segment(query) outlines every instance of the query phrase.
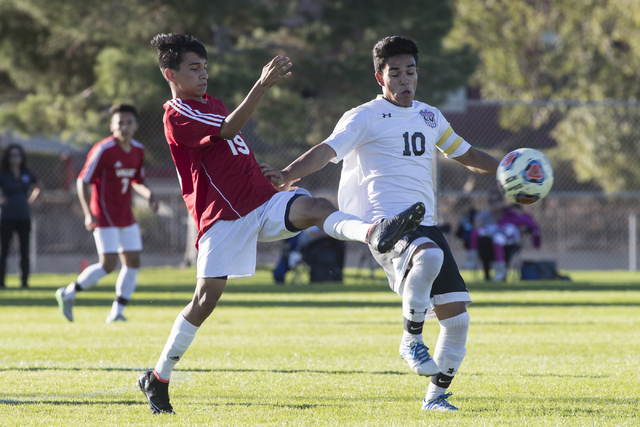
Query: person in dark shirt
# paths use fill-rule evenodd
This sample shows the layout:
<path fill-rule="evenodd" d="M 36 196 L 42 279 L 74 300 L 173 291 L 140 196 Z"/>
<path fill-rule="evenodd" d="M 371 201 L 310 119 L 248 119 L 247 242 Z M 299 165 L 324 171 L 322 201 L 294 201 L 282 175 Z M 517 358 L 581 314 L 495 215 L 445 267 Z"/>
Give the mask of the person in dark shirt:
<path fill-rule="evenodd" d="M 18 234 L 20 246 L 20 256 L 21 286 L 27 289 L 30 266 L 29 249 L 31 225 L 30 205 L 34 202 L 40 193 L 40 189 L 35 176 L 26 166 L 26 158 L 23 148 L 16 144 L 11 144 L 5 149 L 0 168 L 0 205 L 1 209 L 0 222 L 0 289 L 5 287 L 4 278 L 5 280 L 6 263 L 11 242 L 14 231 Z"/>

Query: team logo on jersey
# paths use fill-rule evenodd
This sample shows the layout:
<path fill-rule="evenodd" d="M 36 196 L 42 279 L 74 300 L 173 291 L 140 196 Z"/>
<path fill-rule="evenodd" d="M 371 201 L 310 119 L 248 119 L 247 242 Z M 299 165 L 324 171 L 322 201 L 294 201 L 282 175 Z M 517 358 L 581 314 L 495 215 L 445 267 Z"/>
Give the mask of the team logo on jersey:
<path fill-rule="evenodd" d="M 427 110 L 421 110 L 419 113 L 422 117 L 427 125 L 432 128 L 436 128 L 435 115 L 432 111 Z"/>
<path fill-rule="evenodd" d="M 119 178 L 131 178 L 135 177 L 136 172 L 136 168 L 119 168 L 121 169 L 116 169 L 116 176 Z"/>
<path fill-rule="evenodd" d="M 121 161 L 118 160 L 114 165 L 114 168 L 121 168 L 123 166 L 121 162 Z"/>

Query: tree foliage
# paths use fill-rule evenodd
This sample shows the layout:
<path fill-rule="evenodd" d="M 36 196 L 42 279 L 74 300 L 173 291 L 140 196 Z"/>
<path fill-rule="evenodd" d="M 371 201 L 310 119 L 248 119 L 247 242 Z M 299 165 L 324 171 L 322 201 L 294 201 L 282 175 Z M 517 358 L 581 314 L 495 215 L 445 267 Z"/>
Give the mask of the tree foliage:
<path fill-rule="evenodd" d="M 118 0 L 0 0 L 0 77 L 2 93 L 0 100 L 0 127 L 10 128 L 29 134 L 42 133 L 59 134 L 82 143 L 95 142 L 97 135 L 104 135 L 104 115 L 110 103 L 133 102 L 146 114 L 162 115 L 161 105 L 171 94 L 158 70 L 156 56 L 148 41 L 158 33 L 179 32 L 195 36 L 207 46 L 209 57 L 209 93 L 224 100 L 230 110 L 240 102 L 259 76 L 262 66 L 278 53 L 288 56 L 294 61 L 293 76 L 268 93 L 256 114 L 259 135 L 271 143 L 317 143 L 327 136 L 342 112 L 372 98 L 380 91 L 373 77 L 371 50 L 376 41 L 386 36 L 400 34 L 416 39 L 421 52 L 419 61 L 421 82 L 418 97 L 432 103 L 442 100 L 445 92 L 463 85 L 475 66 L 475 58 L 468 47 L 443 48 L 442 41 L 453 25 L 453 13 L 448 3 L 436 0 L 406 1 L 399 7 L 391 2 L 379 0 L 364 2 L 329 0 L 196 1 L 140 0 L 129 2 Z"/>
<path fill-rule="evenodd" d="M 497 100 L 573 100 L 589 102 L 612 100 L 637 101 L 640 91 L 640 1 L 583 0 L 538 0 L 516 1 L 486 0 L 455 0 L 456 25 L 446 42 L 446 46 L 457 47 L 470 44 L 478 53 L 480 63 L 471 80 L 481 88 L 483 98 Z M 561 109 L 541 106 L 537 108 L 523 107 L 504 107 L 501 112 L 501 125 L 514 131 L 526 126 L 537 128 L 553 124 L 552 134 L 559 144 L 558 154 L 571 161 L 579 178 L 585 181 L 593 180 L 609 191 L 632 189 L 640 172 L 640 154 L 636 148 L 639 133 L 639 115 L 626 109 L 586 107 Z"/>

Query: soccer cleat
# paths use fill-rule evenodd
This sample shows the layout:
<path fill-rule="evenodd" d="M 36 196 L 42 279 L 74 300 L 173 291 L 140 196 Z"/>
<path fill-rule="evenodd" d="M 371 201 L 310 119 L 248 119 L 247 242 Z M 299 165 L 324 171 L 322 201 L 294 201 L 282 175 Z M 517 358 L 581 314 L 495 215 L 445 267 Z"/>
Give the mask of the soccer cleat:
<path fill-rule="evenodd" d="M 118 322 L 126 322 L 127 320 L 122 314 L 118 314 L 114 316 L 113 315 L 112 313 L 109 313 L 108 317 L 107 317 L 105 322 L 107 323 Z"/>
<path fill-rule="evenodd" d="M 446 401 L 447 398 L 453 394 L 451 393 L 447 393 L 441 395 L 434 399 L 428 401 L 425 399 L 427 398 L 423 399 L 422 410 L 427 411 L 439 411 L 443 412 L 452 411 L 457 411 L 457 408 Z"/>
<path fill-rule="evenodd" d="M 401 344 L 400 347 L 400 355 L 409 365 L 414 372 L 423 376 L 430 376 L 437 375 L 440 371 L 438 366 L 431 356 L 428 351 L 429 350 L 423 342 L 417 341 L 412 341 L 409 345 Z"/>
<path fill-rule="evenodd" d="M 67 319 L 71 322 L 73 322 L 73 315 L 72 311 L 75 300 L 75 298 L 65 298 L 64 295 L 65 287 L 60 287 L 56 292 L 56 297 L 60 310 Z"/>
<path fill-rule="evenodd" d="M 366 241 L 374 250 L 380 253 L 386 253 L 391 251 L 396 243 L 404 236 L 415 230 L 424 217 L 425 207 L 423 203 L 418 202 L 399 214 L 390 218 L 386 218 L 372 225 L 367 234 Z"/>
<path fill-rule="evenodd" d="M 169 384 L 158 380 L 153 371 L 146 371 L 138 378 L 137 383 L 140 389 L 145 395 L 149 404 L 152 414 L 159 414 L 166 413 L 169 414 L 175 414 L 169 400 L 168 388 Z"/>

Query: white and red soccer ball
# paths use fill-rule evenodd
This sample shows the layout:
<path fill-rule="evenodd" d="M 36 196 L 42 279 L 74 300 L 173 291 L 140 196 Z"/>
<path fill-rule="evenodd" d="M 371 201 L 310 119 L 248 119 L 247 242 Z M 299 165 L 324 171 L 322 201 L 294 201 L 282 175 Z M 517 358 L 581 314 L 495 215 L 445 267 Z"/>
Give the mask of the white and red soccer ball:
<path fill-rule="evenodd" d="M 545 156 L 539 151 L 531 148 L 522 148 L 511 152 L 502 159 L 498 167 L 496 175 L 497 183 L 504 197 L 512 202 L 520 204 L 531 204 L 543 199 L 549 192 L 554 182 L 553 171 L 549 162 Z"/>

